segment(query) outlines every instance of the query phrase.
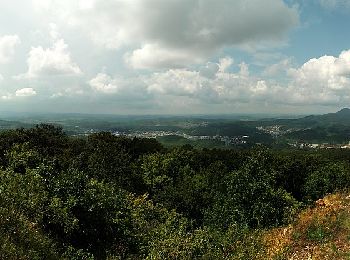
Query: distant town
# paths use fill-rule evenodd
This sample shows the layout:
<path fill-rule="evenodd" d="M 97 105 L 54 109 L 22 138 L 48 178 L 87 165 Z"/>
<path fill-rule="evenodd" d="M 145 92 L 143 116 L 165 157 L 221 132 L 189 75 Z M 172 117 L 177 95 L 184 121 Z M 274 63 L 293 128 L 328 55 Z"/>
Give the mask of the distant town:
<path fill-rule="evenodd" d="M 337 144 L 321 143 L 323 144 L 313 143 L 313 144 L 302 142 L 296 142 L 294 143 L 289 143 L 290 146 L 302 149 L 310 148 L 311 149 L 350 149 L 350 142 L 347 144 Z"/>
<path fill-rule="evenodd" d="M 231 146 L 244 145 L 248 143 L 250 138 L 248 135 L 230 136 L 225 136 L 217 135 L 213 136 L 205 135 L 191 135 L 178 131 L 136 131 L 128 133 L 126 132 L 115 131 L 111 133 L 116 136 L 124 136 L 130 138 L 150 138 L 156 139 L 161 137 L 170 136 L 177 136 L 182 137 L 186 139 L 195 141 L 202 140 L 213 140 L 223 142 L 225 146 Z M 291 147 L 302 149 L 350 149 L 350 142 L 347 144 L 312 143 L 308 143 L 303 141 L 294 141 L 287 144 Z M 300 130 L 298 128 L 282 130 L 282 126 L 278 125 L 271 126 L 260 126 L 256 128 L 262 132 L 267 133 L 276 138 L 288 133 Z M 90 131 L 85 131 L 83 135 L 88 135 L 100 131 L 93 129 L 88 130 Z"/>
<path fill-rule="evenodd" d="M 245 136 L 235 136 L 233 137 L 216 135 L 214 136 L 202 135 L 204 136 L 190 135 L 186 134 L 178 131 L 177 132 L 169 131 L 147 131 L 141 132 L 135 132 L 128 134 L 116 132 L 112 133 L 115 135 L 123 135 L 127 137 L 134 138 L 132 137 L 143 138 L 154 138 L 168 136 L 179 136 L 185 138 L 189 140 L 197 141 L 198 140 L 215 140 L 223 142 L 226 146 L 233 145 L 237 145 L 246 144 L 248 139 L 249 139 L 249 136 L 243 135 Z"/>
<path fill-rule="evenodd" d="M 289 146 L 302 149 L 308 149 L 306 148 L 315 149 L 350 149 L 350 142 L 347 144 L 340 144 L 318 143 L 310 143 L 302 141 L 296 141 L 292 143 L 288 143 Z M 271 126 L 260 126 L 256 127 L 258 130 L 269 134 L 275 138 L 277 138 L 288 133 L 291 133 L 297 131 L 304 130 L 308 130 L 312 128 L 295 128 L 283 129 L 283 125 L 273 125 Z"/>
<path fill-rule="evenodd" d="M 279 125 L 273 125 L 271 126 L 260 126 L 256 127 L 256 129 L 262 132 L 269 134 L 274 137 L 276 138 L 285 134 L 301 130 L 306 130 L 310 128 L 301 129 L 299 128 L 295 128 L 281 129 L 285 126 Z"/>
<path fill-rule="evenodd" d="M 124 136 L 130 138 L 151 138 L 156 139 L 160 137 L 171 136 L 177 136 L 182 137 L 186 139 L 195 141 L 202 140 L 212 140 L 224 142 L 225 146 L 239 145 L 243 145 L 248 143 L 249 137 L 248 135 L 232 136 L 234 137 L 217 135 L 213 136 L 205 135 L 191 135 L 178 131 L 137 131 L 129 133 L 125 132 L 115 131 L 111 133 L 116 136 Z M 86 136 L 95 133 L 99 132 L 98 130 L 92 129 L 84 132 L 82 135 Z"/>

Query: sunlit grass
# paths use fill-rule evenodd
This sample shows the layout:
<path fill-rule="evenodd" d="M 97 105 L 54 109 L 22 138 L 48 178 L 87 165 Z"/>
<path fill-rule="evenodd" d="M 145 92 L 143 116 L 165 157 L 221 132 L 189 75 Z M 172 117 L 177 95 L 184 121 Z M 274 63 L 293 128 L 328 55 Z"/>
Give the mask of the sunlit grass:
<path fill-rule="evenodd" d="M 349 259 L 350 255 L 350 198 L 346 194 L 339 193 L 327 196 L 323 199 L 318 201 L 315 207 L 306 210 L 300 213 L 294 223 L 287 227 L 282 227 L 267 231 L 264 237 L 263 241 L 266 246 L 266 259 L 341 259 Z"/>

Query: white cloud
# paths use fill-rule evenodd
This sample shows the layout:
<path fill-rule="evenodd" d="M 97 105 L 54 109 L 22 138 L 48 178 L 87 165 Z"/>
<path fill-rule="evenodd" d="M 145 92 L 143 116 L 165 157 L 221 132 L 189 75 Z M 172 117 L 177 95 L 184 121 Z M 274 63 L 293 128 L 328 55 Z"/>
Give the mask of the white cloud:
<path fill-rule="evenodd" d="M 81 74 L 81 71 L 77 64 L 72 61 L 71 56 L 68 50 L 68 46 L 63 39 L 59 39 L 54 43 L 52 47 L 45 49 L 41 46 L 37 47 L 34 47 L 30 50 L 28 60 L 27 58 L 28 69 L 27 73 L 21 76 L 25 78 L 35 78 L 44 76 L 49 76 L 72 75 Z"/>
<path fill-rule="evenodd" d="M 240 70 L 239 75 L 240 73 L 240 76 L 248 78 L 246 77 L 249 77 L 250 71 L 249 73 L 249 68 L 248 64 L 245 63 L 245 62 L 241 62 L 243 63 L 239 64 Z"/>
<path fill-rule="evenodd" d="M 72 26 L 89 35 L 94 42 L 101 46 L 112 49 L 116 49 L 122 46 L 135 46 L 126 59 L 131 67 L 138 68 L 170 68 L 183 67 L 191 63 L 201 63 L 215 53 L 225 47 L 251 45 L 257 46 L 267 42 L 280 42 L 284 40 L 287 32 L 299 23 L 299 17 L 297 8 L 288 6 L 283 0 L 238 0 L 234 1 L 228 0 L 171 0 L 167 1 L 161 0 L 91 0 L 87 3 L 64 0 L 37 0 L 36 7 L 44 13 L 54 16 L 67 26 Z"/>
<path fill-rule="evenodd" d="M 284 74 L 291 68 L 292 64 L 292 59 L 290 58 L 285 58 L 274 64 L 268 66 L 264 69 L 263 74 L 263 75 L 268 76 L 279 76 L 279 74 Z"/>
<path fill-rule="evenodd" d="M 146 100 L 151 98 L 151 94 L 147 92 L 147 88 L 146 84 L 147 78 L 141 76 L 125 78 L 126 77 L 116 76 L 112 77 L 104 72 L 99 73 L 93 78 L 88 82 L 89 86 L 94 90 L 94 94 L 100 94 L 106 97 L 112 98 L 118 100 L 118 101 L 129 102 L 129 101 L 133 102 L 137 100 Z"/>
<path fill-rule="evenodd" d="M 53 23 L 50 23 L 49 26 L 49 30 L 50 38 L 55 41 L 59 40 L 60 35 L 58 31 L 57 24 Z"/>
<path fill-rule="evenodd" d="M 64 94 L 61 92 L 57 92 L 59 93 L 55 93 L 50 96 L 51 99 L 54 99 L 64 97 Z"/>
<path fill-rule="evenodd" d="M 220 69 L 220 64 L 209 62 L 205 65 L 207 66 L 202 67 L 199 72 L 200 72 L 200 75 L 207 78 L 214 78 L 218 72 L 221 68 Z"/>
<path fill-rule="evenodd" d="M 4 80 L 4 77 L 1 73 L 0 76 L 0 82 Z"/>
<path fill-rule="evenodd" d="M 35 96 L 37 94 L 35 90 L 32 88 L 23 88 L 21 89 L 17 89 L 15 93 L 16 97 L 26 97 Z"/>
<path fill-rule="evenodd" d="M 194 71 L 183 69 L 169 70 L 165 72 L 158 73 L 154 73 L 148 82 L 148 91 L 164 95 L 185 96 L 200 100 L 206 103 L 211 102 L 215 103 L 250 102 L 261 102 L 273 104 L 312 105 L 347 105 L 350 101 L 350 51 L 343 51 L 338 57 L 326 56 L 310 60 L 298 68 L 290 68 L 288 60 L 280 62 L 285 65 L 285 73 L 288 75 L 285 83 L 280 83 L 255 75 L 251 75 L 248 65 L 244 63 L 238 64 L 238 72 L 227 72 L 215 69 L 215 73 L 209 73 L 210 77 L 200 71 Z M 274 73 L 276 68 L 272 67 L 269 72 Z M 261 75 L 265 76 L 266 72 Z"/>
<path fill-rule="evenodd" d="M 172 108 L 176 109 L 176 104 L 186 103 L 189 108 L 191 103 L 207 107 L 211 104 L 226 106 L 234 104 L 268 104 L 272 106 L 287 105 L 297 106 L 304 105 L 328 105 L 339 106 L 348 104 L 350 100 L 350 50 L 341 53 L 338 57 L 328 56 L 312 59 L 301 66 L 296 68 L 290 68 L 290 64 L 286 61 L 280 63 L 286 65 L 279 73 L 285 72 L 285 80 L 279 81 L 266 77 L 266 73 L 259 75 L 249 70 L 249 64 L 243 63 L 235 64 L 230 57 L 220 58 L 218 63 L 209 62 L 195 69 L 171 69 L 146 74 L 142 76 L 112 76 L 104 72 L 99 73 L 88 82 L 92 92 L 84 91 L 84 96 L 97 100 L 103 100 L 111 103 L 115 102 L 133 107 L 143 103 L 150 107 L 157 104 L 162 108 L 166 107 L 168 102 L 174 102 Z M 66 90 L 55 91 L 53 96 L 51 91 L 48 96 L 52 98 L 58 98 L 64 96 L 75 96 L 80 93 Z M 30 89 L 23 92 L 31 93 Z M 16 96 L 22 93 L 17 91 Z"/>
<path fill-rule="evenodd" d="M 170 49 L 164 48 L 156 44 L 147 44 L 139 49 L 133 51 L 125 55 L 125 62 L 131 67 L 135 69 L 149 69 L 172 68 L 183 67 L 184 64 L 190 64 L 203 62 L 203 59 L 194 52 L 189 51 L 185 49 Z"/>
<path fill-rule="evenodd" d="M 254 76 L 250 76 L 248 65 L 244 63 L 238 65 L 239 69 L 237 73 L 223 72 L 218 71 L 209 77 L 198 71 L 194 71 L 183 69 L 170 70 L 160 73 L 154 73 L 148 82 L 148 91 L 155 94 L 178 96 L 186 96 L 196 100 L 198 100 L 206 104 L 214 103 L 219 104 L 226 104 L 234 102 L 245 103 L 251 101 L 260 101 L 264 100 L 271 101 L 279 86 L 269 85 L 269 83 Z"/>
<path fill-rule="evenodd" d="M 66 88 L 64 91 L 64 95 L 62 92 L 56 93 L 59 97 L 61 95 L 77 97 L 76 96 L 82 95 L 84 94 L 84 90 L 76 86 L 74 87 Z M 53 95 L 55 95 L 54 93 Z"/>
<path fill-rule="evenodd" d="M 0 37 L 0 64 L 3 63 L 8 63 L 11 59 L 13 56 L 15 52 L 15 47 L 20 43 L 20 39 L 18 35 L 7 35 Z"/>
<path fill-rule="evenodd" d="M 161 72 L 155 72 L 143 77 L 128 78 L 112 77 L 104 73 L 100 73 L 94 78 L 89 81 L 90 86 L 98 93 L 109 94 L 116 96 L 126 96 L 131 97 L 137 93 L 144 93 L 143 97 L 151 99 L 155 96 L 159 102 L 167 97 L 176 102 L 177 99 L 187 97 L 194 102 L 198 101 L 204 104 L 228 104 L 233 102 L 242 103 L 253 101 L 257 101 L 278 102 L 277 98 L 289 96 L 288 89 L 272 83 L 250 74 L 249 67 L 246 63 L 237 64 L 233 69 L 238 72 L 229 72 L 233 65 L 233 60 L 229 57 L 225 57 L 217 63 L 208 63 L 197 70 L 181 69 L 171 69 Z"/>
<path fill-rule="evenodd" d="M 292 79 L 289 88 L 290 95 L 289 99 L 296 103 L 316 104 L 335 105 L 347 105 L 350 101 L 350 50 L 342 52 L 339 57 L 329 56 L 323 56 L 319 58 L 315 58 L 311 59 L 305 63 L 299 68 L 295 69 L 290 69 L 288 73 Z"/>
<path fill-rule="evenodd" d="M 312 104 L 333 105 L 350 104 L 350 51 L 345 51 L 338 56 L 326 56 L 309 60 L 300 66 L 293 65 L 294 60 L 285 56 L 281 53 L 289 47 L 278 49 L 270 46 L 286 43 L 286 34 L 299 23 L 298 7 L 290 6 L 298 1 L 272 0 L 216 0 L 75 0 L 33 0 L 40 14 L 24 9 L 28 14 L 24 20 L 29 22 L 25 25 L 6 28 L 22 36 L 22 49 L 18 56 L 14 49 L 19 42 L 19 37 L 15 35 L 0 37 L 0 63 L 7 62 L 16 54 L 16 59 L 27 50 L 29 51 L 27 59 L 28 69 L 23 69 L 21 86 L 35 86 L 35 90 L 29 88 L 16 90 L 10 76 L 17 73 L 21 65 L 12 64 L 0 72 L 7 78 L 2 81 L 1 100 L 10 99 L 16 100 L 16 96 L 30 95 L 37 93 L 42 97 L 52 97 L 51 101 L 66 103 L 81 100 L 88 102 L 95 99 L 101 108 L 106 104 L 129 103 L 130 108 L 142 103 L 150 106 L 157 103 L 166 106 L 173 102 L 180 105 L 184 101 L 190 108 L 191 102 L 210 112 L 210 103 L 220 104 L 224 108 L 234 104 L 260 103 L 299 105 Z M 332 1 L 320 0 L 319 3 L 330 8 L 346 8 L 350 1 Z M 233 48 L 246 49 L 249 47 L 253 49 L 249 56 L 250 64 L 240 61 L 246 55 Z M 151 69 L 134 76 L 137 72 L 128 69 Z M 104 66 L 109 68 L 100 73 L 96 70 Z M 236 53 L 235 61 L 227 55 Z M 13 30 L 21 26 L 21 31 Z"/>
<path fill-rule="evenodd" d="M 5 101 L 7 100 L 11 100 L 13 98 L 11 94 L 5 94 L 7 95 L 3 95 L 2 94 L 1 99 Z"/>
<path fill-rule="evenodd" d="M 183 69 L 170 70 L 160 73 L 154 73 L 148 82 L 148 91 L 164 95 L 185 96 L 200 100 L 206 103 L 221 103 L 237 101 L 244 102 L 252 97 L 253 100 L 257 87 L 258 81 L 255 77 L 249 77 L 249 70 L 246 64 L 243 63 L 239 65 L 241 70 L 237 73 L 223 72 L 219 71 L 219 66 L 216 67 L 217 72 L 209 77 L 198 71 L 194 71 Z M 261 88 L 260 84 L 258 88 Z"/>
<path fill-rule="evenodd" d="M 202 82 L 203 78 L 201 77 L 199 72 L 182 69 L 172 69 L 165 72 L 159 73 L 154 73 L 152 77 L 149 82 L 150 83 L 148 89 L 149 91 L 163 94 L 180 95 L 192 95 L 199 91 L 202 86 Z"/>
<path fill-rule="evenodd" d="M 119 84 L 116 79 L 113 79 L 108 75 L 104 73 L 99 73 L 97 76 L 89 81 L 89 85 L 96 91 L 108 94 L 109 93 L 114 93 L 118 92 L 118 86 Z"/>
<path fill-rule="evenodd" d="M 297 69 L 291 69 L 289 73 L 295 80 L 296 84 L 306 88 L 312 89 L 329 90 L 335 91 L 350 88 L 350 50 L 344 51 L 338 57 L 330 56 L 324 56 L 317 59 L 315 58 L 310 60 Z"/>
<path fill-rule="evenodd" d="M 225 58 L 221 58 L 219 62 L 219 71 L 222 72 L 226 72 L 226 71 L 234 62 L 234 60 L 230 57 L 223 57 Z"/>

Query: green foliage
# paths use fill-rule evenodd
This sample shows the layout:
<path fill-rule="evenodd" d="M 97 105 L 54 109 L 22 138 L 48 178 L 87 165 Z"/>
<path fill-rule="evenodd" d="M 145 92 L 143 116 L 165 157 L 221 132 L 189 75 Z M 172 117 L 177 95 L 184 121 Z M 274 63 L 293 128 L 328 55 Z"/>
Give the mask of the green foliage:
<path fill-rule="evenodd" d="M 305 198 L 312 201 L 322 197 L 328 193 L 331 193 L 337 190 L 348 188 L 350 185 L 350 170 L 347 164 L 341 163 L 329 163 L 321 168 L 314 171 L 307 177 L 304 185 L 303 190 L 305 194 Z"/>
<path fill-rule="evenodd" d="M 11 171 L 2 171 L 0 174 L 1 206 L 8 209 L 12 207 L 15 210 L 28 217 L 32 220 L 36 222 L 41 221 L 46 202 L 47 202 L 47 193 L 43 179 L 36 170 L 29 170 L 26 174 L 19 173 L 15 173 Z"/>
<path fill-rule="evenodd" d="M 117 138 L 109 133 L 101 133 L 90 136 L 87 143 L 88 149 L 87 167 L 92 176 L 99 176 L 100 179 L 109 179 L 121 184 L 127 175 L 128 167 L 130 163 L 130 157 L 129 155 L 118 142 Z"/>
<path fill-rule="evenodd" d="M 13 207 L 8 207 L 0 206 L 0 245 L 1 243 L 0 252 L 0 259 L 26 259 L 30 260 L 35 259 L 60 259 L 60 254 L 55 243 L 38 225 L 38 223 L 32 221 L 21 212 L 16 211 Z"/>
<path fill-rule="evenodd" d="M 145 259 L 224 259 L 232 259 L 237 260 L 252 259 L 256 259 L 258 255 L 262 252 L 263 247 L 260 241 L 260 236 L 259 232 L 240 228 L 234 225 L 230 226 L 226 232 L 221 232 L 214 229 L 210 229 L 206 228 L 202 229 L 197 229 L 192 232 L 174 232 L 167 234 L 163 240 L 157 240 L 150 248 L 149 254 Z"/>
<path fill-rule="evenodd" d="M 227 228 L 230 225 L 236 223 L 253 227 L 264 227 L 273 226 L 284 223 L 286 217 L 293 213 L 298 205 L 297 201 L 288 193 L 284 190 L 276 185 L 276 173 L 270 166 L 270 155 L 262 151 L 257 151 L 240 170 L 233 172 L 225 178 L 225 191 L 216 193 L 215 202 L 212 208 L 206 213 L 206 217 L 209 224 L 223 228 Z"/>
<path fill-rule="evenodd" d="M 170 153 L 164 154 L 153 154 L 143 158 L 141 167 L 144 181 L 153 200 L 161 203 L 169 209 L 175 209 L 179 212 L 192 219 L 198 224 L 202 223 L 204 209 L 205 210 L 211 201 L 210 196 L 210 189 L 209 178 L 211 177 L 205 170 L 199 169 L 195 154 L 193 150 L 181 149 L 173 149 Z"/>
<path fill-rule="evenodd" d="M 107 252 L 118 245 L 121 255 L 125 254 L 128 246 L 131 228 L 127 197 L 125 192 L 115 188 L 111 185 L 97 180 L 88 178 L 86 174 L 79 172 L 68 172 L 61 174 L 55 178 L 53 188 L 53 196 L 50 200 L 47 209 L 44 221 L 44 225 L 47 230 L 56 235 L 56 239 L 63 244 L 67 243 L 73 247 L 83 249 L 101 258 L 106 256 Z"/>
<path fill-rule="evenodd" d="M 293 197 L 300 201 L 303 199 L 304 194 L 303 190 L 303 186 L 305 182 L 308 175 L 322 164 L 317 156 L 303 154 L 302 156 L 296 155 L 290 156 L 290 155 L 277 158 L 276 163 L 277 177 L 276 175 L 277 185 L 283 187 L 287 192 L 291 193 Z"/>
<path fill-rule="evenodd" d="M 332 232 L 331 231 L 326 229 L 324 226 L 318 225 L 310 225 L 307 230 L 307 239 L 311 240 L 309 241 L 324 242 L 332 236 Z"/>
<path fill-rule="evenodd" d="M 0 171 L 0 178 L 0 242 L 1 246 L 0 255 L 0 259 L 55 259 L 59 255 L 54 241 L 48 237 L 40 226 L 43 216 L 47 199 L 47 193 L 44 186 L 43 179 L 33 169 L 24 174 L 15 173 L 12 171 Z"/>
<path fill-rule="evenodd" d="M 12 148 L 6 153 L 6 157 L 8 162 L 8 167 L 14 171 L 15 172 L 20 173 L 24 173 L 28 169 L 32 169 L 39 165 L 41 160 L 40 157 L 39 153 L 35 150 L 30 148 L 30 143 L 26 142 L 22 144 L 14 144 Z"/>
<path fill-rule="evenodd" d="M 132 216 L 135 238 L 138 242 L 138 246 L 143 259 L 148 257 L 147 256 L 154 254 L 153 250 L 160 251 L 160 243 L 165 243 L 163 242 L 171 237 L 169 236 L 176 234 L 181 235 L 186 234 L 191 227 L 190 222 L 185 218 L 173 210 L 169 211 L 158 204 L 155 204 L 149 200 L 147 194 L 139 197 L 131 197 L 132 205 Z"/>
<path fill-rule="evenodd" d="M 166 150 L 155 140 L 119 138 L 108 133 L 93 134 L 86 138 L 67 137 L 61 128 L 48 125 L 40 125 L 32 129 L 13 130 L 0 133 L 0 259 L 254 259 L 263 252 L 259 229 L 279 225 L 290 221 L 302 202 L 310 202 L 334 190 L 347 188 L 350 182 L 348 162 L 349 154 L 343 151 L 312 152 L 273 152 L 263 147 L 245 151 L 206 149 L 200 150 L 187 146 Z M 308 230 L 310 239 L 324 238 L 323 230 L 318 228 Z"/>

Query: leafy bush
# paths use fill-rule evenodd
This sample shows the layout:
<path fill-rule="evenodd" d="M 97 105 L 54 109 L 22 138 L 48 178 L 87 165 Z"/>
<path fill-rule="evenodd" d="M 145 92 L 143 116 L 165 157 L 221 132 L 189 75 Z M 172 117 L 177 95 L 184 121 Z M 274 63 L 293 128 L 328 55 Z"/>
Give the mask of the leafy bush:
<path fill-rule="evenodd" d="M 342 163 L 330 163 L 311 173 L 306 179 L 305 183 L 303 187 L 304 195 L 306 199 L 313 201 L 323 197 L 327 194 L 332 192 L 350 187 L 350 169 L 346 164 Z"/>
<path fill-rule="evenodd" d="M 258 153 L 254 154 L 240 170 L 233 172 L 225 178 L 225 192 L 217 192 L 214 205 L 206 212 L 207 223 L 222 228 L 226 228 L 232 224 L 237 223 L 251 227 L 266 227 L 278 225 L 284 223 L 292 214 L 298 206 L 297 202 L 291 195 L 281 188 L 276 185 L 275 172 L 269 165 L 268 160 L 270 155 L 260 150 Z"/>

